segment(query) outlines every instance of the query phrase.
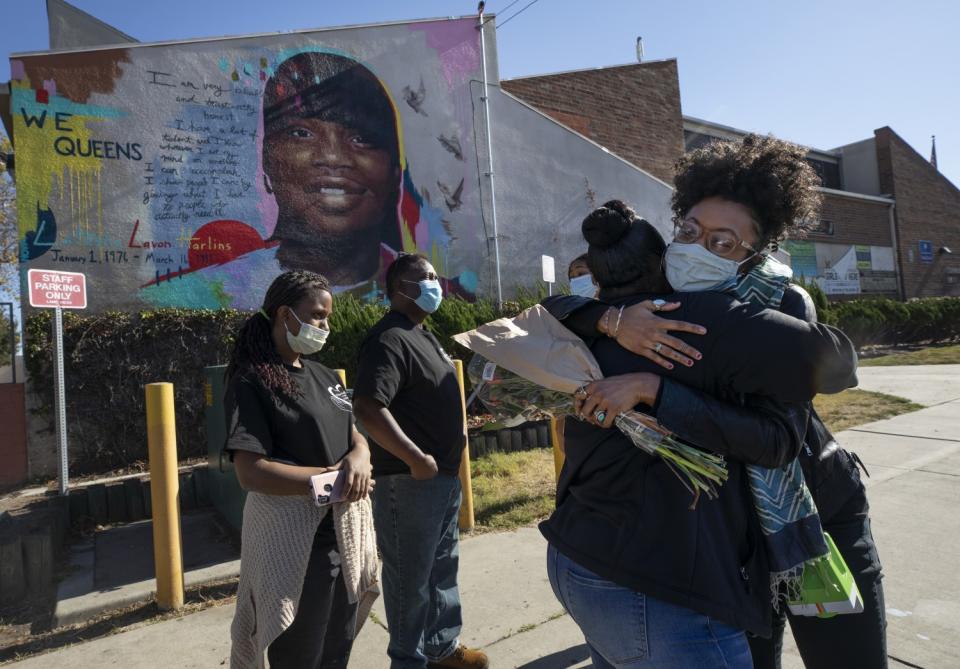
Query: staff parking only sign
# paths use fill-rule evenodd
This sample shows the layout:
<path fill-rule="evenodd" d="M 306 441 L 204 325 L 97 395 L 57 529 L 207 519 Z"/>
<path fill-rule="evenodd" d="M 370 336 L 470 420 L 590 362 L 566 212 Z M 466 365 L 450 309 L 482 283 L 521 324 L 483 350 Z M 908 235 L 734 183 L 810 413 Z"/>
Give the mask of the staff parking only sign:
<path fill-rule="evenodd" d="M 87 299 L 85 275 L 81 273 L 32 269 L 28 271 L 29 293 L 29 302 L 31 306 L 36 307 L 74 309 L 85 309 L 87 305 Z"/>

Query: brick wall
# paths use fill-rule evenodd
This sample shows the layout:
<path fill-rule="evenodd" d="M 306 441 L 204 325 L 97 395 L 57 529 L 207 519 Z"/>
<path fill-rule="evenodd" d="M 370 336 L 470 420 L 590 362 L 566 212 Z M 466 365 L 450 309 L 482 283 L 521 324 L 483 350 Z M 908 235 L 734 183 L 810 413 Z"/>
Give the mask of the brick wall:
<path fill-rule="evenodd" d="M 25 407 L 24 383 L 2 383 L 0 387 L 0 487 L 16 485 L 27 479 L 26 420 Z"/>
<path fill-rule="evenodd" d="M 677 64 L 675 59 L 598 69 L 500 81 L 504 90 L 600 144 L 615 154 L 664 181 L 672 183 L 674 164 L 684 152 L 683 131 Z"/>
<path fill-rule="evenodd" d="M 960 295 L 960 190 L 941 174 L 888 126 L 875 131 L 881 190 L 894 195 L 896 200 L 896 219 L 900 261 L 906 297 Z M 921 239 L 933 243 L 933 263 L 921 262 L 918 243 Z M 953 254 L 941 254 L 938 249 L 945 246 L 952 250 Z"/>
<path fill-rule="evenodd" d="M 859 244 L 893 247 L 889 219 L 889 206 L 883 203 L 857 199 L 826 193 L 824 193 L 821 219 L 832 223 L 833 235 L 811 232 L 808 236 L 809 241 L 854 245 Z"/>

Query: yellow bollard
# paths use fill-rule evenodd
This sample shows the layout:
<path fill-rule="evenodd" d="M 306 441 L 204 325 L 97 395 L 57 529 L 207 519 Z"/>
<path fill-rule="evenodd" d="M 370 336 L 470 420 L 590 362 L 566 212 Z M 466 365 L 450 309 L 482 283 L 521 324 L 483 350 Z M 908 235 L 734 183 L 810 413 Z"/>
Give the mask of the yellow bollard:
<path fill-rule="evenodd" d="M 179 486 L 173 384 L 169 383 L 153 383 L 145 385 L 153 526 L 154 556 L 156 575 L 156 602 L 161 610 L 181 610 L 184 604 L 184 588 L 182 558 L 180 517 L 178 499 Z"/>
<path fill-rule="evenodd" d="M 560 475 L 565 459 L 565 454 L 563 448 L 563 425 L 562 420 L 551 416 L 550 424 L 551 440 L 554 458 L 556 480 L 559 480 Z"/>
<path fill-rule="evenodd" d="M 454 360 L 457 378 L 460 391 L 464 425 L 464 445 L 459 474 L 462 488 L 462 502 L 459 514 L 459 526 L 461 530 L 468 531 L 474 529 L 475 523 L 471 471 L 466 422 L 466 408 L 464 382 L 463 364 L 461 360 Z"/>
<path fill-rule="evenodd" d="M 347 386 L 346 381 L 346 373 L 345 369 L 338 368 L 333 370 L 339 377 L 343 386 L 345 390 Z"/>

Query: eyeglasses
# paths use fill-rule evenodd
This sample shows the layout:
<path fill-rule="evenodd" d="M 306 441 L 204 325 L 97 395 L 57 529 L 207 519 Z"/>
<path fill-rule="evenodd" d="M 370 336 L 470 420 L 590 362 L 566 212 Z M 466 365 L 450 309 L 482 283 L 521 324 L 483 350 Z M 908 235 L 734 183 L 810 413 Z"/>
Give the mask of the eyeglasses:
<path fill-rule="evenodd" d="M 754 253 L 758 252 L 755 248 L 740 239 L 733 231 L 727 230 L 704 231 L 702 227 L 693 219 L 687 219 L 675 225 L 674 240 L 683 244 L 697 243 L 706 233 L 707 239 L 707 249 L 712 253 L 721 257 L 727 258 L 736 253 L 740 246 Z"/>

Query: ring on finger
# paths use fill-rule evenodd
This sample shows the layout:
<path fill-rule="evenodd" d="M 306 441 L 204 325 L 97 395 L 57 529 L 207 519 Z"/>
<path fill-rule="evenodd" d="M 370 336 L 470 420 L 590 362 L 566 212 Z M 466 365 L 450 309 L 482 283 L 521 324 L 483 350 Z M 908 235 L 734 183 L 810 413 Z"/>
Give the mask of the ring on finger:
<path fill-rule="evenodd" d="M 599 423 L 603 423 L 606 419 L 607 415 L 605 410 L 599 410 L 594 414 L 596 419 Z"/>
<path fill-rule="evenodd" d="M 653 351 L 659 354 L 662 348 L 662 342 L 657 342 L 653 347 Z"/>
<path fill-rule="evenodd" d="M 653 300 L 654 311 L 661 311 L 666 304 L 666 301 L 662 299 Z"/>

